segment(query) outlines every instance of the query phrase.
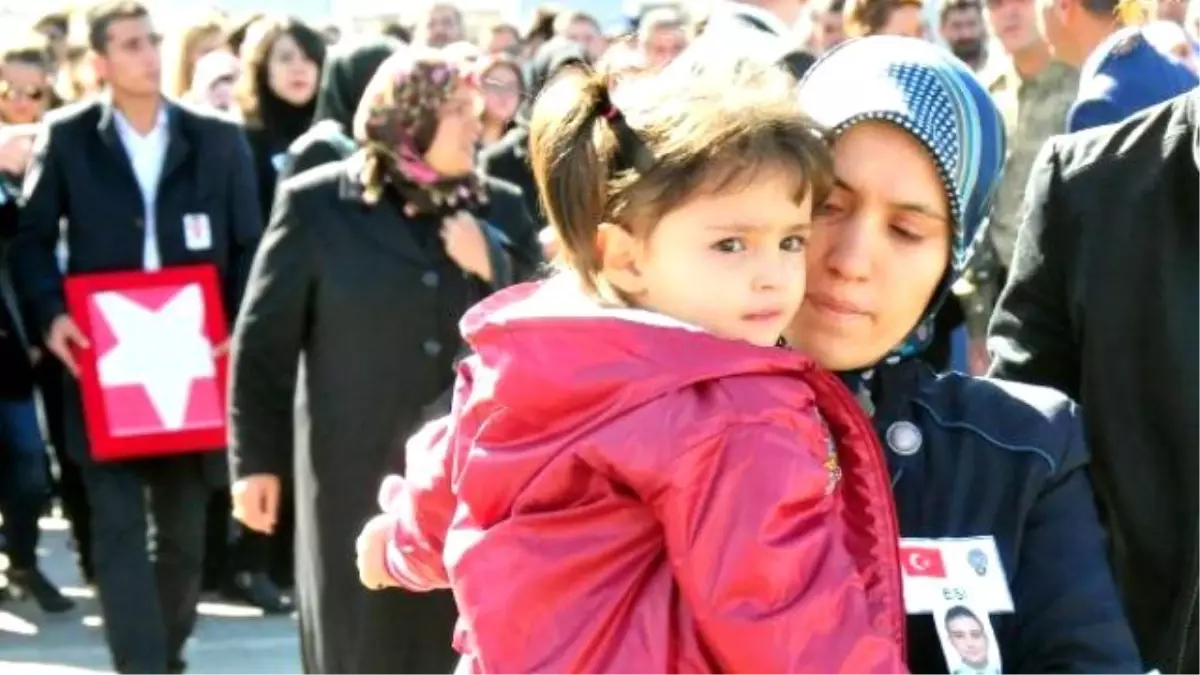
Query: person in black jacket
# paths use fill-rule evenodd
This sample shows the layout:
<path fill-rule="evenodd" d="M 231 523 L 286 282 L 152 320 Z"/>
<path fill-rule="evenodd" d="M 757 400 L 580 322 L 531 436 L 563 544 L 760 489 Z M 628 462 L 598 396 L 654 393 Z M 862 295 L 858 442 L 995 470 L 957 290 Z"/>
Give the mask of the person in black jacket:
<path fill-rule="evenodd" d="M 485 148 L 481 153 L 479 161 L 486 174 L 520 187 L 528 211 L 541 226 L 545 224 L 538 201 L 538 195 L 529 160 L 529 133 L 527 123 L 531 105 L 545 84 L 566 66 L 590 63 L 584 49 L 575 42 L 557 36 L 542 44 L 529 66 L 530 78 L 528 91 L 511 129 L 498 141 Z"/>
<path fill-rule="evenodd" d="M 1176 673 L 1198 673 L 1197 604 L 1200 517 L 1197 512 L 1200 434 L 1197 423 L 1198 393 L 1198 249 L 1200 245 L 1200 92 L 1195 90 L 1117 124 L 1049 140 L 1036 160 L 1026 192 L 1025 220 L 1018 237 L 1011 274 L 992 318 L 988 346 L 993 355 L 992 376 L 1054 387 L 1082 403 L 1087 435 L 1094 454 L 1093 472 L 1111 536 L 1115 567 L 1134 632 L 1149 667 Z"/>
<path fill-rule="evenodd" d="M 297 18 L 264 19 L 260 29 L 253 32 L 257 43 L 244 46 L 249 55 L 235 88 L 235 94 L 255 161 L 264 224 L 268 219 L 278 176 L 286 161 L 286 153 L 291 144 L 312 125 L 317 105 L 317 93 L 326 51 L 325 42 L 317 31 Z"/>
<path fill-rule="evenodd" d="M 18 217 L 18 188 L 9 173 L 0 174 L 0 513 L 3 517 L 4 550 L 9 562 L 8 581 L 14 589 L 32 596 L 45 612 L 63 612 L 75 606 L 38 568 L 37 551 L 40 533 L 38 521 L 49 496 L 50 482 L 47 457 L 34 397 L 34 361 L 41 355 L 32 345 L 21 321 L 16 299 L 11 292 L 6 252 L 9 241 L 16 233 Z M 23 130 L 0 129 L 7 137 L 0 141 L 0 154 L 5 160 L 23 154 L 29 146 Z"/>
<path fill-rule="evenodd" d="M 230 452 L 236 516 L 248 527 L 265 533 L 275 530 L 283 476 L 294 471 L 298 555 L 296 581 L 305 672 L 451 672 L 457 657 L 451 645 L 456 610 L 450 594 L 372 593 L 360 585 L 352 551 L 359 527 L 379 509 L 368 487 L 402 466 L 403 440 L 435 412 L 454 381 L 454 365 L 462 346 L 457 323 L 468 306 L 523 275 L 521 261 L 537 256 L 534 229 L 515 187 L 476 174 L 474 149 L 480 132 L 480 93 L 465 64 L 452 62 L 440 51 L 417 48 L 399 51 L 380 66 L 360 103 L 354 122 L 354 138 L 362 148 L 344 160 L 324 164 L 283 181 L 235 330 L 231 373 Z"/>
<path fill-rule="evenodd" d="M 211 264 L 217 271 L 227 316 L 239 305 L 252 255 L 262 229 L 252 159 L 239 125 L 163 98 L 161 87 L 161 55 L 147 7 L 132 0 L 114 0 L 95 5 L 87 14 L 88 30 L 97 68 L 109 87 L 108 95 L 57 110 L 47 117 L 26 176 L 18 231 L 11 252 L 13 282 L 22 306 L 29 309 L 29 329 L 45 335 L 47 349 L 73 374 L 78 372 L 76 354 L 92 345 L 66 311 L 63 276 L 115 271 L 150 271 L 182 265 Z M 63 404 L 67 452 L 80 466 L 92 510 L 93 558 L 105 633 L 118 672 L 183 672 L 185 646 L 194 626 L 201 582 L 205 508 L 210 489 L 227 478 L 222 455 L 199 452 L 135 462 L 99 462 L 92 458 L 77 380 L 65 377 Z M 156 557 L 152 560 L 147 549 L 147 491 L 153 515 Z M 61 270 L 55 252 L 61 241 L 66 247 L 66 268 Z M 201 222 L 204 233 L 194 236 Z"/>
<path fill-rule="evenodd" d="M 263 18 L 256 25 L 243 49 L 249 54 L 234 89 L 255 164 L 263 224 L 268 221 L 279 174 L 287 162 L 287 148 L 312 124 L 321 69 L 325 56 L 325 42 L 317 31 L 302 21 L 292 18 Z M 281 531 L 278 537 L 266 537 L 232 523 L 234 535 L 223 556 L 217 555 L 225 545 L 223 541 L 210 546 L 209 567 L 224 567 L 208 573 L 217 576 L 224 595 L 248 602 L 270 614 L 289 613 L 293 606 L 280 591 L 279 585 L 288 585 L 291 575 L 280 562 L 291 561 L 291 531 Z M 227 490 L 218 490 L 209 514 L 209 540 L 226 537 L 229 530 L 230 500 Z"/>

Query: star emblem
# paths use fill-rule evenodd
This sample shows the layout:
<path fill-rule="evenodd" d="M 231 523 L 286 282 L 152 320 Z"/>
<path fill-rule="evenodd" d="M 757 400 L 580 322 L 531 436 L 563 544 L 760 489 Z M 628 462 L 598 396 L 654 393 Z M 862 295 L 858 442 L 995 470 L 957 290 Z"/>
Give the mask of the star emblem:
<path fill-rule="evenodd" d="M 92 299 L 94 309 L 112 333 L 115 344 L 97 359 L 99 385 L 107 392 L 113 388 L 135 386 L 143 389 L 161 425 L 157 431 L 175 431 L 183 429 L 187 422 L 193 386 L 197 380 L 210 380 L 215 387 L 216 369 L 211 342 L 205 333 L 205 310 L 202 289 L 195 283 L 182 286 L 156 309 L 136 302 L 130 293 L 112 291 L 97 293 Z"/>

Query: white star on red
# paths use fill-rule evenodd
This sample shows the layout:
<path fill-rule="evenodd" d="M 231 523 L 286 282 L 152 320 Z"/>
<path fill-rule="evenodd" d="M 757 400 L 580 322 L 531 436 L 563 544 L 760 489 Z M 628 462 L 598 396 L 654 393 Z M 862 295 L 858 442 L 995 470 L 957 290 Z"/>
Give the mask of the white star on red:
<path fill-rule="evenodd" d="M 204 308 L 203 295 L 199 284 L 190 284 L 183 287 L 166 303 L 157 310 L 148 309 L 118 292 L 100 292 L 92 299 L 117 340 L 116 344 L 98 359 L 99 380 L 102 387 L 137 385 L 143 387 L 164 428 L 168 430 L 178 430 L 184 427 L 193 380 L 215 377 L 213 346 L 204 331 Z"/>

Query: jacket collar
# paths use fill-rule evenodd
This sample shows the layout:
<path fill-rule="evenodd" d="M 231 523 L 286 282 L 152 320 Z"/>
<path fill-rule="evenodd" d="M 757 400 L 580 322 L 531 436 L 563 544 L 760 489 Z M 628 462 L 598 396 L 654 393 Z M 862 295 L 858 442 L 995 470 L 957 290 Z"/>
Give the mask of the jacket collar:
<path fill-rule="evenodd" d="M 161 101 L 160 116 L 165 116 L 169 134 L 168 146 L 162 172 L 164 178 L 180 166 L 191 153 L 192 145 L 189 139 L 191 135 L 189 125 L 178 104 L 165 97 Z M 128 161 L 128 156 L 124 150 L 118 129 L 116 117 L 119 113 L 112 100 L 111 93 L 106 93 L 100 100 L 100 115 L 97 125 L 97 130 L 103 142 L 111 149 L 116 151 Z"/>

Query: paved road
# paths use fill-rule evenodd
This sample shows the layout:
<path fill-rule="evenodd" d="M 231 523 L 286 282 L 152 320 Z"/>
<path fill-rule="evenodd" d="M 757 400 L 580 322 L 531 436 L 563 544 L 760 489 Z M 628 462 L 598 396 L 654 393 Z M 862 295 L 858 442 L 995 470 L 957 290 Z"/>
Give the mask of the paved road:
<path fill-rule="evenodd" d="M 83 586 L 66 543 L 65 522 L 48 518 L 43 524 L 42 567 L 54 581 L 65 585 L 65 591 L 78 602 L 74 610 L 62 615 L 45 615 L 30 601 L 7 601 L 0 604 L 0 673 L 19 673 L 33 675 L 87 675 L 113 672 L 103 640 L 98 608 L 91 590 Z M 258 610 L 212 599 L 200 605 L 200 623 L 188 650 L 189 672 L 219 674 L 231 673 L 264 674 L 298 673 L 300 669 L 295 621 L 287 617 L 263 617 Z"/>

